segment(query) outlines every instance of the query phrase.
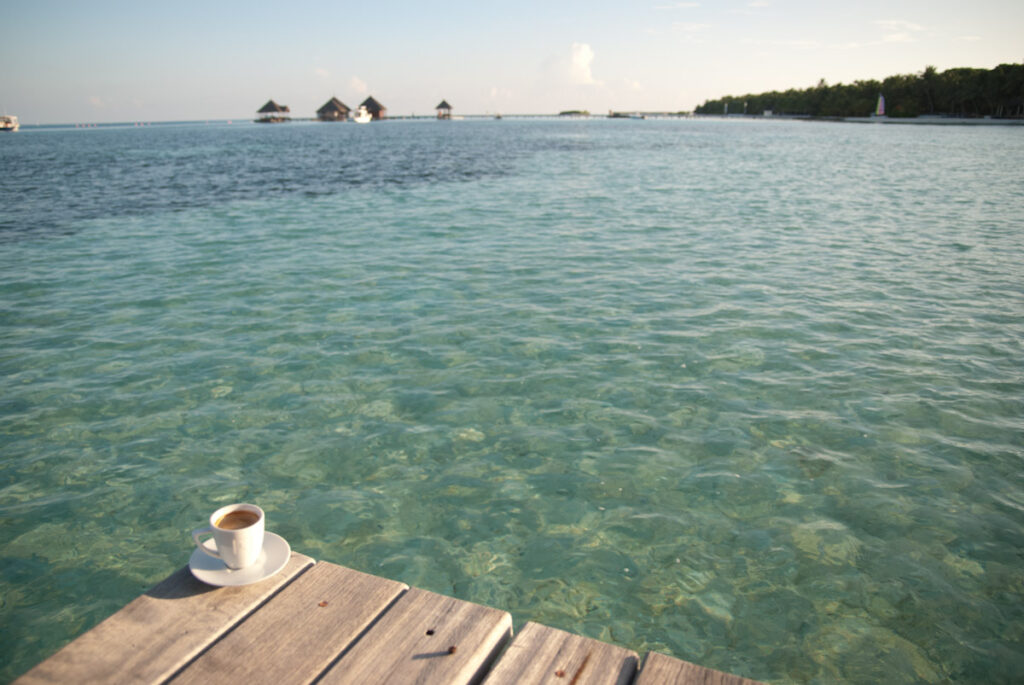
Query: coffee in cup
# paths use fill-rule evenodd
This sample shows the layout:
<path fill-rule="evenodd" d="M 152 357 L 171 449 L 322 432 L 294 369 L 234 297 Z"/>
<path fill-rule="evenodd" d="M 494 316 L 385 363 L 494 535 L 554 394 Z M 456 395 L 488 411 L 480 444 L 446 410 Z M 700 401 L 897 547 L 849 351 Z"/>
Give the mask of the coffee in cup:
<path fill-rule="evenodd" d="M 214 524 L 217 528 L 228 530 L 238 530 L 246 528 L 256 523 L 261 519 L 258 513 L 244 509 L 237 509 L 229 512 L 220 517 Z"/>
<path fill-rule="evenodd" d="M 243 503 L 228 505 L 217 510 L 209 517 L 210 525 L 192 532 L 193 539 L 198 548 L 208 555 L 221 559 L 229 569 L 241 569 L 256 563 L 262 551 L 265 525 L 265 516 L 263 510 L 257 506 Z M 200 537 L 208 534 L 212 535 L 216 549 L 212 550 L 201 542 Z"/>

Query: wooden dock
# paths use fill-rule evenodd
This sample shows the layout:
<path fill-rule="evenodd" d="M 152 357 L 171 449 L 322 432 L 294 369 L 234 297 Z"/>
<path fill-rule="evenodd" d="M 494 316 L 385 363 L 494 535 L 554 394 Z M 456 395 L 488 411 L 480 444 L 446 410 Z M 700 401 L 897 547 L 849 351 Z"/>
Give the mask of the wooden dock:
<path fill-rule="evenodd" d="M 649 653 L 641 665 L 636 652 L 528 621 L 513 638 L 512 618 L 508 612 L 452 598 L 293 553 L 287 567 L 271 578 L 249 586 L 214 588 L 196 580 L 185 566 L 15 681 L 19 685 L 50 683 L 238 683 L 281 685 L 296 683 L 383 683 L 496 684 L 549 683 L 553 685 L 609 684 L 755 685 L 755 681 L 705 668 L 661 654 Z"/>

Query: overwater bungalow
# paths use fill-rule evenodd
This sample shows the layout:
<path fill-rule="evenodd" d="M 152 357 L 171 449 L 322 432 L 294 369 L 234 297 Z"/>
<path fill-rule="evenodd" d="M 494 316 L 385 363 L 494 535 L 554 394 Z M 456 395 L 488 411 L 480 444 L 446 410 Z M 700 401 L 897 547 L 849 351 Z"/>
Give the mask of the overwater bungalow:
<path fill-rule="evenodd" d="M 437 113 L 437 118 L 440 120 L 450 120 L 452 117 L 452 107 L 446 100 L 442 100 L 436 107 Z"/>
<path fill-rule="evenodd" d="M 256 123 L 281 123 L 290 121 L 290 110 L 288 106 L 279 105 L 271 99 L 257 111 Z"/>
<path fill-rule="evenodd" d="M 380 120 L 386 118 L 386 108 L 371 96 L 364 100 L 361 104 L 371 116 L 373 120 Z"/>
<path fill-rule="evenodd" d="M 349 118 L 350 108 L 335 97 L 333 97 L 320 108 L 317 111 L 317 118 L 321 121 L 345 121 Z"/>

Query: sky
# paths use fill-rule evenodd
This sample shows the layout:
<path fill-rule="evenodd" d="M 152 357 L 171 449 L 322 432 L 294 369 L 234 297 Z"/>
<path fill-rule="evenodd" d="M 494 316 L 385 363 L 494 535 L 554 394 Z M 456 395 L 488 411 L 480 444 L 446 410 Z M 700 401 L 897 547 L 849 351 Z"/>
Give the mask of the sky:
<path fill-rule="evenodd" d="M 1024 3 L 1019 0 L 683 0 L 556 0 L 407 2 L 402 0 L 261 2 L 257 0 L 106 1 L 0 0 L 0 109 L 25 124 L 248 119 L 270 98 L 289 106 L 294 117 L 309 117 L 333 95 L 354 108 L 371 94 L 394 115 L 431 114 L 442 98 L 452 104 L 455 114 L 552 113 L 568 109 L 634 111 L 689 111 L 709 98 L 813 86 L 822 78 L 830 85 L 922 71 L 926 66 L 991 68 L 1001 63 L 1024 63 Z"/>

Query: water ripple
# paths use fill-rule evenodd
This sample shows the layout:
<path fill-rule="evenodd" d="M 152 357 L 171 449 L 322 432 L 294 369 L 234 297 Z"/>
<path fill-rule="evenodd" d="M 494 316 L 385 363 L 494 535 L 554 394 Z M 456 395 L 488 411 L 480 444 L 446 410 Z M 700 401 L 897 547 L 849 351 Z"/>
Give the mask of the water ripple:
<path fill-rule="evenodd" d="M 277 127 L 233 126 L 26 132 L 5 141 L 0 301 L 0 458 L 2 678 L 11 678 L 185 562 L 189 531 L 219 502 L 255 499 L 269 511 L 270 527 L 307 554 L 512 611 L 518 623 L 528 618 L 642 650 L 655 649 L 772 682 L 876 682 L 1009 681 L 1022 670 L 1024 502 L 1021 485 L 1024 425 L 1024 234 L 1018 214 L 1020 141 L 1014 131 L 715 122 L 469 122 Z"/>

